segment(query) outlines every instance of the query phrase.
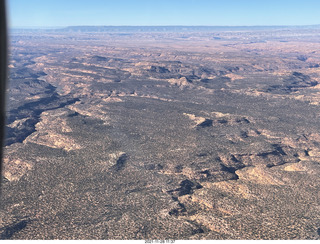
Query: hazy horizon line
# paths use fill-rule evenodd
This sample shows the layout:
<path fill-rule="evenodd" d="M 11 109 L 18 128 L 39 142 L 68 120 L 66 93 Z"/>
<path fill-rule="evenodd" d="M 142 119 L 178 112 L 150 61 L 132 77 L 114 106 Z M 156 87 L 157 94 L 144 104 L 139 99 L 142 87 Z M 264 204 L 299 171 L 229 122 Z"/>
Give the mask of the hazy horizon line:
<path fill-rule="evenodd" d="M 57 29 L 61 28 L 80 27 L 297 27 L 320 26 L 320 24 L 312 24 L 290 25 L 286 25 L 281 24 L 277 25 L 76 25 L 56 26 L 9 26 L 8 29 Z"/>

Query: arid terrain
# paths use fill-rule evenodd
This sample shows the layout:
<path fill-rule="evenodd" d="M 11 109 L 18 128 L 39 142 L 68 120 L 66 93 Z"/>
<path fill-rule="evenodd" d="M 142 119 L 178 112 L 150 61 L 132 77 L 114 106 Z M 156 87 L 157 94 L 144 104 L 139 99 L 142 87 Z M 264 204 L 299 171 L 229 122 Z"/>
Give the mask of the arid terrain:
<path fill-rule="evenodd" d="M 246 239 L 320 239 L 320 26 L 306 26 L 302 27 L 257 27 L 253 28 L 191 27 L 71 27 L 59 30 L 17 30 L 10 33 L 10 86 L 8 90 L 7 131 L 0 208 L 0 239 Z"/>

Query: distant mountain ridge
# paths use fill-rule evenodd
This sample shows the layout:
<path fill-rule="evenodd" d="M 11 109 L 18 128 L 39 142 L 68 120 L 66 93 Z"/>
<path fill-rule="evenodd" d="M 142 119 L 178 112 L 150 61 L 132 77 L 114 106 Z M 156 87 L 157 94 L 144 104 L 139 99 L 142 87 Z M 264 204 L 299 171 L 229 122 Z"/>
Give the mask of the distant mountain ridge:
<path fill-rule="evenodd" d="M 58 28 L 54 28 L 50 27 L 46 28 L 42 27 L 42 28 L 37 27 L 25 29 L 26 28 L 12 28 L 11 31 L 18 31 L 22 30 L 26 31 L 30 30 L 36 30 L 48 32 L 102 32 L 199 32 L 222 31 L 233 31 L 256 30 L 269 30 L 292 29 L 319 29 L 320 25 L 291 26 L 280 25 L 278 26 L 182 26 L 176 25 L 178 26 L 71 26 Z"/>

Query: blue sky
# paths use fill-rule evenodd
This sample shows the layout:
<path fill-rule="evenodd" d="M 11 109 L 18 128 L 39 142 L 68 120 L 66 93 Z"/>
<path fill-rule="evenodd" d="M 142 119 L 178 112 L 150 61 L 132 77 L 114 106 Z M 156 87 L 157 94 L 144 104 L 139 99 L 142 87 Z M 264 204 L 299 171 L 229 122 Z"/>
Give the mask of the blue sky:
<path fill-rule="evenodd" d="M 320 0 L 266 0 L 262 1 L 258 0 L 7 0 L 10 27 L 39 27 L 83 25 L 217 25 L 221 26 L 266 25 L 305 25 L 320 24 Z"/>

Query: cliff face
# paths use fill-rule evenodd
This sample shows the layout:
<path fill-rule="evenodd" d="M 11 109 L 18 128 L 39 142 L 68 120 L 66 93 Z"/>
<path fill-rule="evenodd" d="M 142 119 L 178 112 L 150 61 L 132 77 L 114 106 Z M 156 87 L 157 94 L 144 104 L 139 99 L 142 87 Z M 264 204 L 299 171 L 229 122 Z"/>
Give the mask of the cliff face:
<path fill-rule="evenodd" d="M 267 29 L 263 31 L 245 30 L 241 32 L 225 31 L 193 33 L 165 32 L 134 32 L 129 35 L 118 35 L 114 33 L 59 33 L 55 32 L 29 33 L 25 36 L 13 35 L 7 130 L 0 214 L 0 239 L 319 239 L 319 166 L 320 160 L 319 89 L 320 57 L 317 51 L 320 47 L 312 29 L 306 38 L 305 30 L 296 29 L 291 36 L 286 31 Z M 211 37 L 219 34 L 219 39 Z"/>

